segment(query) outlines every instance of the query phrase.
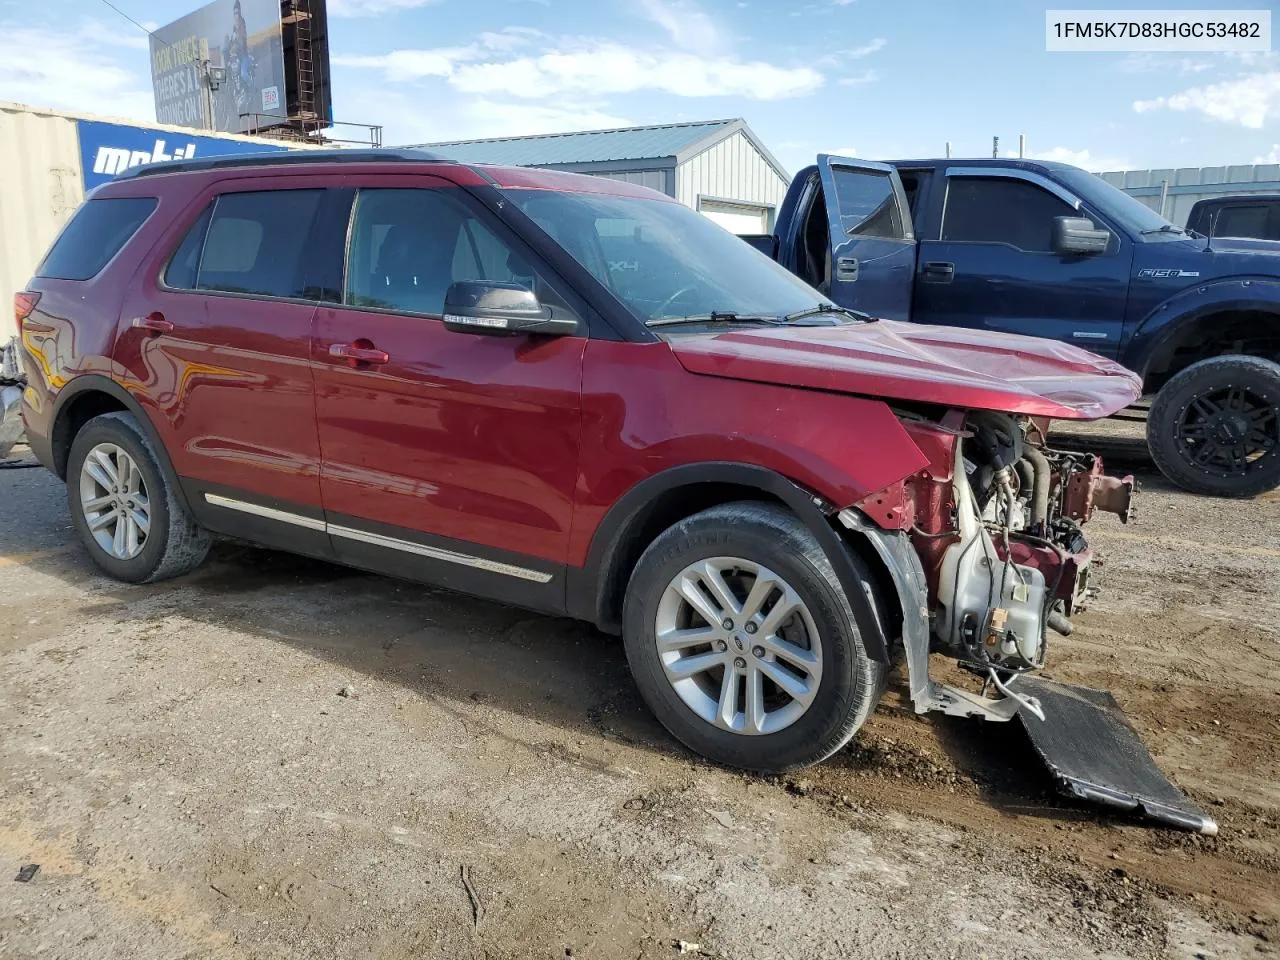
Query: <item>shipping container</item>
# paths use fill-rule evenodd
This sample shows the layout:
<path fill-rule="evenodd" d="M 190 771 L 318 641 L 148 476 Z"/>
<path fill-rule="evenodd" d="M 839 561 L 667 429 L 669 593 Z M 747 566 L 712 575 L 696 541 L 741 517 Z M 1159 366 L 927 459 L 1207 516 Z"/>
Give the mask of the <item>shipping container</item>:
<path fill-rule="evenodd" d="M 0 228 L 0 345 L 17 334 L 12 307 L 14 293 L 23 289 L 53 239 L 90 190 L 127 169 L 163 160 L 280 150 L 307 146 L 257 137 L 209 133 L 188 128 L 75 114 L 0 101 Z"/>

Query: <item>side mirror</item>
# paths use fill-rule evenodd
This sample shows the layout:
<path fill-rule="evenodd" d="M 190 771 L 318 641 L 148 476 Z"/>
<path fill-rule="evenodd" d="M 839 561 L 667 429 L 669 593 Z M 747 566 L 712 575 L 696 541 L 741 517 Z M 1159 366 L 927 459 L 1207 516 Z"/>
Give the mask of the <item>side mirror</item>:
<path fill-rule="evenodd" d="M 1089 218 L 1060 216 L 1054 218 L 1052 232 L 1052 248 L 1057 253 L 1065 255 L 1089 255 L 1105 253 L 1109 245 L 1111 236 L 1109 230 L 1099 228 Z"/>
<path fill-rule="evenodd" d="M 558 336 L 575 334 L 579 326 L 574 317 L 557 316 L 551 307 L 542 305 L 532 291 L 518 284 L 494 281 L 458 281 L 451 284 L 445 295 L 443 321 L 446 328 L 455 332 L 493 335 L 536 334 Z"/>

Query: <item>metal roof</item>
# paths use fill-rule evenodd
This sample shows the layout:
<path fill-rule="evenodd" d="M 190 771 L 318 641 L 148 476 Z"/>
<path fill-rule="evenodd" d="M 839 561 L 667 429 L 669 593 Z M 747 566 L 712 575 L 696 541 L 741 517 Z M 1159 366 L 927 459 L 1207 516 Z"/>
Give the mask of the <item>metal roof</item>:
<path fill-rule="evenodd" d="M 678 158 L 691 147 L 709 140 L 713 142 L 743 125 L 742 119 L 730 119 L 605 130 L 414 145 L 449 159 L 466 163 L 488 163 L 505 165 L 538 166 L 616 161 Z"/>

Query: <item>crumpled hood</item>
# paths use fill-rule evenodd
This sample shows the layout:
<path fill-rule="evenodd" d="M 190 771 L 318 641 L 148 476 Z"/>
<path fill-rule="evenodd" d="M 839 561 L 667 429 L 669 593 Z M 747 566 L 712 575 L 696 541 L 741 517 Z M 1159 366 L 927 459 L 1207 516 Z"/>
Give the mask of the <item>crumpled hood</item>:
<path fill-rule="evenodd" d="M 1045 417 L 1088 420 L 1105 417 L 1129 405 L 1142 394 L 1140 376 L 1114 362 L 1065 343 L 1038 338 L 953 327 L 882 321 L 834 326 L 738 329 L 729 332 L 670 336 L 669 344 L 681 364 L 692 373 L 900 400 L 914 400 L 958 408 L 987 409 Z"/>

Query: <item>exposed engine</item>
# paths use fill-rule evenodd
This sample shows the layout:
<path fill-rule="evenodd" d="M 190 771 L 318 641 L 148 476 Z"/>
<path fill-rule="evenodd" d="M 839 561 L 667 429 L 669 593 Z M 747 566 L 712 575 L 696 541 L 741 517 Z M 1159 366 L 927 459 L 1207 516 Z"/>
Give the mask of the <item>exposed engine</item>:
<path fill-rule="evenodd" d="M 1029 418 L 980 410 L 967 414 L 955 452 L 952 486 L 954 528 L 940 533 L 917 530 L 918 539 L 942 540 L 945 546 L 938 558 L 933 629 L 935 645 L 982 675 L 1008 695 L 1004 682 L 1010 676 L 1044 665 L 1049 628 L 1066 636 L 1073 629 L 1069 618 L 1085 597 L 1092 553 L 1079 527 L 1097 509 L 1111 510 L 1127 521 L 1133 480 L 1104 477 L 1097 457 L 1046 448 L 1042 425 Z"/>

